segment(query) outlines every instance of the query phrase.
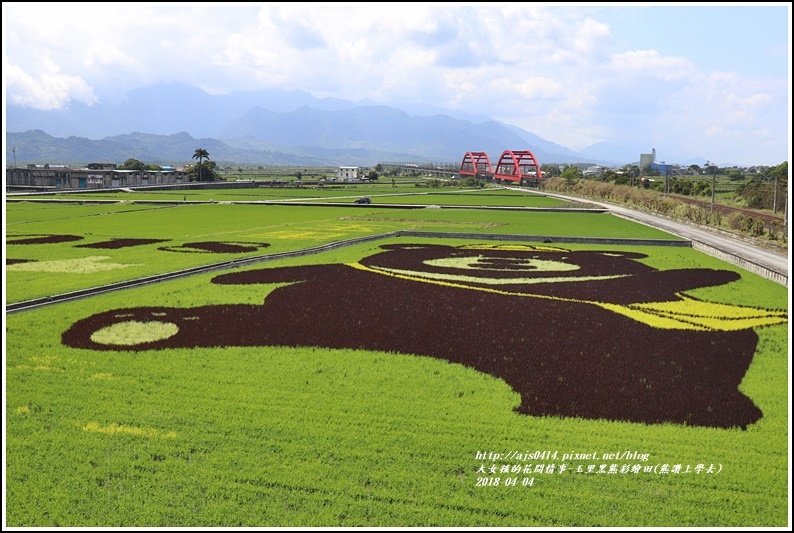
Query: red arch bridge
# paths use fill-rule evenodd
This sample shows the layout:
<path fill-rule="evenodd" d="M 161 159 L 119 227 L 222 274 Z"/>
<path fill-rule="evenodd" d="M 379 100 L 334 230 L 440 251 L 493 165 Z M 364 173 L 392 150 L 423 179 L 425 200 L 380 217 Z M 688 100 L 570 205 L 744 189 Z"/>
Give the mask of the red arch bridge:
<path fill-rule="evenodd" d="M 494 169 L 486 152 L 465 152 L 459 171 L 460 177 L 473 177 L 501 183 L 528 186 L 537 186 L 543 178 L 541 166 L 535 155 L 529 150 L 505 150 L 501 155 Z"/>

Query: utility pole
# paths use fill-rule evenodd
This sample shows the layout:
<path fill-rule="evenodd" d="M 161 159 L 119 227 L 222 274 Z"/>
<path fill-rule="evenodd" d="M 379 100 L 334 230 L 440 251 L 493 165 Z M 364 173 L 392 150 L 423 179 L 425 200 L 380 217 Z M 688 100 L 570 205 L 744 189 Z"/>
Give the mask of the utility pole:
<path fill-rule="evenodd" d="M 773 202 L 773 214 L 776 214 L 777 210 L 777 204 L 778 182 L 778 177 L 779 173 L 775 171 L 774 181 Z"/>
<path fill-rule="evenodd" d="M 717 167 L 713 165 L 707 160 L 707 167 L 712 170 L 712 176 L 711 199 L 711 212 L 713 213 L 714 209 L 715 197 L 716 177 L 716 173 Z"/>
<path fill-rule="evenodd" d="M 18 167 L 17 166 L 16 159 L 16 153 L 15 155 L 16 150 L 16 146 L 14 144 L 12 148 L 12 149 L 14 164 L 14 168 Z"/>

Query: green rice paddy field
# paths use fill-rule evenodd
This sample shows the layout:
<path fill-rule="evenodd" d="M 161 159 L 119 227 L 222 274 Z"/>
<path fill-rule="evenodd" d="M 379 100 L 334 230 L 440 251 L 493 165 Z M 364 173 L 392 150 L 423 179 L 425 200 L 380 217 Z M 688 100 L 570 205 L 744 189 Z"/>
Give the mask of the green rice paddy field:
<path fill-rule="evenodd" d="M 759 345 L 740 388 L 764 414 L 745 430 L 523 415 L 514 411 L 521 398 L 502 379 L 438 359 L 374 351 L 276 346 L 110 351 L 70 348 L 60 338 L 75 321 L 106 310 L 142 306 L 191 307 L 214 304 L 257 304 L 281 284 L 219 285 L 210 283 L 216 272 L 6 315 L 6 522 L 10 526 L 785 526 L 787 522 L 788 341 L 786 324 L 757 329 Z M 408 228 L 448 231 L 664 238 L 665 234 L 606 215 L 440 210 L 387 210 L 210 205 L 152 209 L 134 205 L 95 206 L 8 204 L 7 234 L 80 234 L 82 243 L 124 237 L 172 239 L 171 246 L 200 240 L 270 242 L 265 252 L 299 248 L 348 237 Z M 739 272 L 740 281 L 687 293 L 703 300 L 775 309 L 787 308 L 786 288 L 688 248 L 568 245 L 566 249 L 640 252 L 648 256 L 640 261 L 657 269 L 706 268 Z M 50 261 L 81 258 L 100 252 L 139 275 L 225 259 L 227 254 L 174 253 L 156 250 L 161 244 L 109 250 L 74 248 L 75 243 L 6 245 L 6 256 Z M 121 279 L 121 271 L 45 273 L 7 270 L 8 301 Z M 477 240 L 403 238 L 366 243 L 309 256 L 266 263 L 257 268 L 355 262 L 395 243 L 478 244 Z M 558 452 L 558 459 L 479 459 L 477 454 L 546 451 Z M 656 472 L 597 473 L 601 464 L 655 466 Z M 531 473 L 500 473 L 498 467 L 532 464 Z M 645 453 L 649 458 L 613 459 L 604 454 Z M 544 335 L 544 317 L 538 317 L 538 328 L 527 335 Z M 595 455 L 562 461 L 563 453 Z M 682 473 L 658 473 L 663 464 Z"/>

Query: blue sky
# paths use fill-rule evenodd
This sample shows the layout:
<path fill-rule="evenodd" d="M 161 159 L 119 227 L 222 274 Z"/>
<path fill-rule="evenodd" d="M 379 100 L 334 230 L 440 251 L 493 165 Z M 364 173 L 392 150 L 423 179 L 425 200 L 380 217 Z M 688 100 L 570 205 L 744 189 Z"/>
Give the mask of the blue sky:
<path fill-rule="evenodd" d="M 316 96 L 374 101 L 397 106 L 420 104 L 491 116 L 577 150 L 599 141 L 648 151 L 653 146 L 665 160 L 701 157 L 723 164 L 774 164 L 790 158 L 790 5 L 783 4 L 631 6 L 594 4 L 556 5 L 517 3 L 469 5 L 415 3 L 401 4 L 171 4 L 96 4 L 43 5 L 3 2 L 4 89 L 8 104 L 55 110 L 79 102 L 93 105 L 154 83 L 179 81 L 215 93 L 266 88 L 302 89 Z"/>
<path fill-rule="evenodd" d="M 751 76 L 776 76 L 785 77 L 788 73 L 787 43 L 785 37 L 788 33 L 787 9 L 779 6 L 726 6 L 718 8 L 711 6 L 676 7 L 672 6 L 652 6 L 632 8 L 593 8 L 591 16 L 609 25 L 613 30 L 616 49 L 650 49 L 663 50 L 666 54 L 687 56 L 696 64 L 706 68 L 720 70 L 734 70 L 741 74 Z"/>

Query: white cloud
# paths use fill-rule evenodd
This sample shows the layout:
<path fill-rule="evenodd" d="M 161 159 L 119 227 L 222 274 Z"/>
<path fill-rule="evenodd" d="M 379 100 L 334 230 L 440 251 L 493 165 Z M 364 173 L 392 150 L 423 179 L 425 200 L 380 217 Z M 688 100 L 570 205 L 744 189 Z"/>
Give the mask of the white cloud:
<path fill-rule="evenodd" d="M 487 86 L 487 90 L 496 90 L 497 92 L 510 94 L 511 96 L 525 99 L 552 98 L 561 95 L 563 87 L 560 83 L 550 79 L 538 76 L 515 80 L 516 79 L 503 77 L 491 80 Z"/>
<path fill-rule="evenodd" d="M 766 105 L 772 102 L 772 98 L 770 95 L 759 93 L 754 94 L 744 97 L 739 96 L 733 93 L 728 93 L 726 96 L 726 103 L 733 105 L 747 107 L 756 107 Z"/>
<path fill-rule="evenodd" d="M 90 105 L 96 103 L 97 99 L 92 88 L 79 76 L 61 73 L 56 65 L 49 61 L 44 61 L 45 67 L 43 71 L 34 76 L 29 74 L 17 65 L 8 62 L 5 69 L 7 97 L 13 102 L 18 105 L 44 110 L 58 109 L 72 101 L 78 101 Z"/>
<path fill-rule="evenodd" d="M 606 52 L 612 45 L 613 40 L 610 29 L 607 25 L 589 18 L 576 23 L 576 29 L 574 33 L 573 48 L 578 54 L 587 56 L 600 55 Z"/>
<path fill-rule="evenodd" d="M 684 57 L 664 57 L 656 50 L 635 50 L 613 55 L 611 65 L 615 72 L 631 75 L 636 75 L 641 73 L 667 80 L 673 80 L 682 78 L 695 72 L 695 67 L 691 61 Z"/>
<path fill-rule="evenodd" d="M 144 68 L 140 61 L 129 54 L 112 45 L 105 43 L 92 43 L 86 50 L 83 60 L 83 64 L 90 69 L 103 69 L 109 67 L 135 72 L 142 72 Z"/>
<path fill-rule="evenodd" d="M 4 3 L 3 12 L 4 53 L 8 102 L 47 110 L 66 106 L 72 101 L 89 103 L 152 83 L 178 81 L 218 93 L 265 88 L 303 89 L 316 95 L 356 100 L 367 98 L 399 106 L 405 102 L 453 107 L 512 121 L 554 141 L 576 148 L 600 141 L 698 147 L 698 136 L 718 139 L 732 128 L 749 132 L 778 131 L 783 138 L 788 126 L 779 117 L 788 116 L 783 80 L 754 81 L 734 72 L 711 69 L 662 46 L 645 49 L 616 49 L 623 27 L 606 25 L 593 10 L 520 3 L 473 6 L 442 4 L 186 4 L 48 4 Z"/>

